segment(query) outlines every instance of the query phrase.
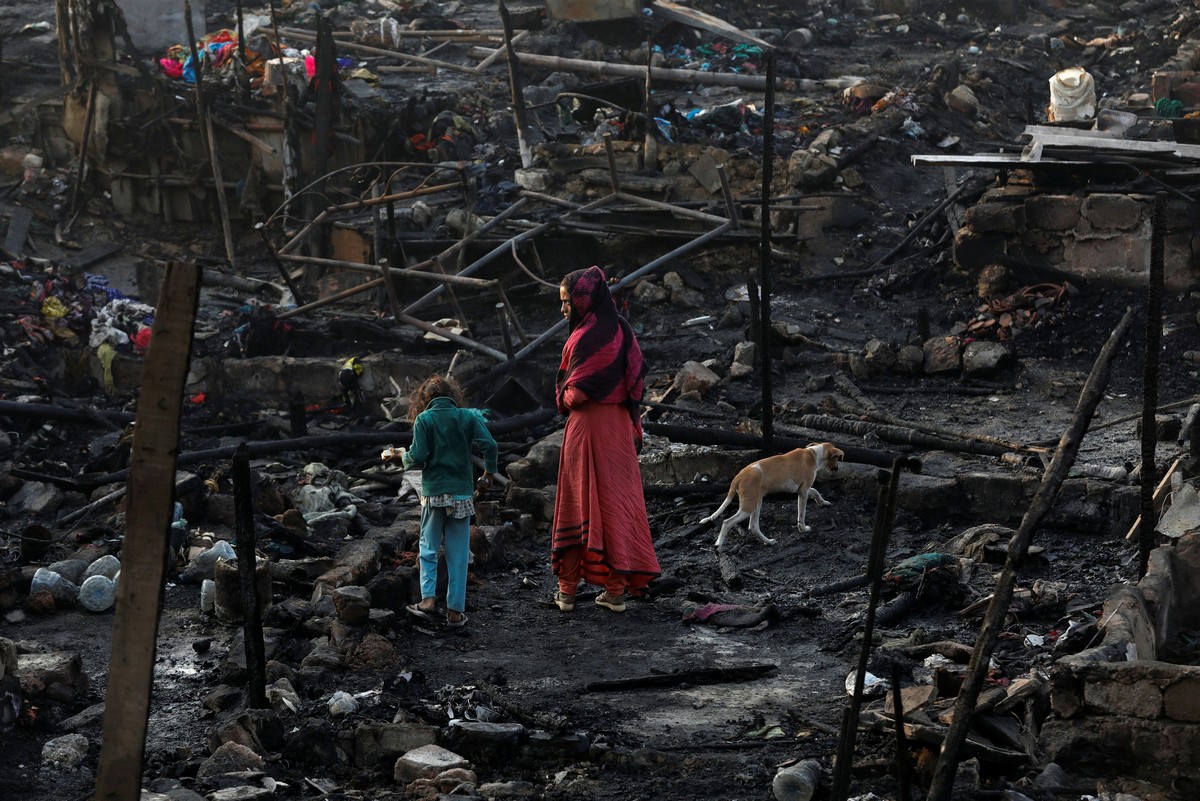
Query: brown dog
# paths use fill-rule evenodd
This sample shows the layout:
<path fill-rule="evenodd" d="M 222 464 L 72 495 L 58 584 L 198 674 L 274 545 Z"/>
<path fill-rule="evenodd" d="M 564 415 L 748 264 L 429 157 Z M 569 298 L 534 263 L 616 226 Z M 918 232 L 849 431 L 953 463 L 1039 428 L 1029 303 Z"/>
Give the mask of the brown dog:
<path fill-rule="evenodd" d="M 831 505 L 812 487 L 817 473 L 824 466 L 835 472 L 845 453 L 830 443 L 819 443 L 754 462 L 741 470 L 733 479 L 725 499 L 715 513 L 699 522 L 706 523 L 714 521 L 729 505 L 736 493 L 739 499 L 739 510 L 723 522 L 716 543 L 718 549 L 722 548 L 730 531 L 740 522 L 749 518 L 749 529 L 765 544 L 774 544 L 775 540 L 767 538 L 760 530 L 760 513 L 764 496 L 773 492 L 797 492 L 797 524 L 800 532 L 805 533 L 812 529 L 805 524 L 806 503 L 810 493 L 822 507 Z"/>

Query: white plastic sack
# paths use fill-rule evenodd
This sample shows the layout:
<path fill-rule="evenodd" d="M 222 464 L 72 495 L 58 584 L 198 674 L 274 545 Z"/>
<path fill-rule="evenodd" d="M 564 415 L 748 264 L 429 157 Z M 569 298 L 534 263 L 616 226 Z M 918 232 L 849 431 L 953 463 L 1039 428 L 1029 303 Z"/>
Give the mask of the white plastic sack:
<path fill-rule="evenodd" d="M 1056 73 L 1050 80 L 1050 99 L 1049 118 L 1053 121 L 1067 121 L 1085 119 L 1091 119 L 1096 113 L 1096 96 L 1093 78 L 1087 71 L 1080 67 L 1072 67 Z"/>

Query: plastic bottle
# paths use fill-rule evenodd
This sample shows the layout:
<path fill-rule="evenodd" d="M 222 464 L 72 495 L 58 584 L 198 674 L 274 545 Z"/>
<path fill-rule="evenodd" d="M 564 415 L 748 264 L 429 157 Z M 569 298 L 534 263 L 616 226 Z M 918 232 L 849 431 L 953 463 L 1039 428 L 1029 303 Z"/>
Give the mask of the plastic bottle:
<path fill-rule="evenodd" d="M 79 589 L 79 602 L 84 608 L 94 612 L 102 612 L 112 607 L 116 598 L 116 584 L 106 576 L 100 575 L 93 575 L 85 580 Z"/>
<path fill-rule="evenodd" d="M 43 567 L 37 570 L 31 583 L 30 593 L 48 590 L 54 598 L 56 605 L 73 605 L 78 599 L 79 589 L 76 585 L 62 577 L 62 576 Z"/>
<path fill-rule="evenodd" d="M 772 788 L 776 801 L 810 801 L 820 781 L 821 771 L 819 762 L 814 759 L 806 759 L 796 764 L 782 768 L 777 773 L 773 780 Z"/>
<path fill-rule="evenodd" d="M 83 581 L 97 575 L 112 579 L 118 574 L 121 568 L 121 564 L 118 558 L 112 555 L 105 555 L 90 564 L 83 574 Z"/>
<path fill-rule="evenodd" d="M 222 558 L 229 560 L 235 559 L 236 555 L 232 546 L 228 541 L 219 540 L 210 548 L 195 556 L 191 561 L 184 572 L 183 577 L 190 580 L 213 577 L 216 562 Z"/>
<path fill-rule="evenodd" d="M 214 579 L 205 579 L 202 583 L 200 597 L 200 607 L 202 612 L 210 614 L 214 612 L 215 606 L 216 585 Z"/>

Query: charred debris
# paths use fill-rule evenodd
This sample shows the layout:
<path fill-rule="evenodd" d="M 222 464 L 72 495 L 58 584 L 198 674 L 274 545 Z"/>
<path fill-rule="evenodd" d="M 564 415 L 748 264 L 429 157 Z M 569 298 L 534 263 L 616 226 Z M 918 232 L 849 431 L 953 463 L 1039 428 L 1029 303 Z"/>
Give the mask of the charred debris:
<path fill-rule="evenodd" d="M 1128 799 L 1180 801 L 1200 794 L 1200 581 L 1194 236 L 1200 172 L 1200 13 L 1189 3 L 851 1 L 782 4 L 693 2 L 293 2 L 58 0 L 52 7 L 17 2 L 0 11 L 0 329 L 0 739 L 4 798 L 426 798 Z M 663 576 L 625 619 L 564 621 L 549 600 L 547 539 L 562 430 L 551 395 L 564 330 L 555 287 L 569 270 L 600 263 L 653 363 L 644 408 L 643 480 Z M 433 371 L 456 376 L 501 443 L 501 480 L 480 502 L 472 531 L 471 630 L 455 632 L 404 617 L 416 597 L 417 477 L 380 461 L 378 451 L 407 442 L 408 391 Z M 739 468 L 758 456 L 828 439 L 847 453 L 812 535 L 796 534 L 788 503 L 770 499 L 764 515 L 782 544 L 762 551 L 741 539 L 718 554 L 703 519 Z M 337 379 L 348 359 L 363 366 L 350 388 Z"/>

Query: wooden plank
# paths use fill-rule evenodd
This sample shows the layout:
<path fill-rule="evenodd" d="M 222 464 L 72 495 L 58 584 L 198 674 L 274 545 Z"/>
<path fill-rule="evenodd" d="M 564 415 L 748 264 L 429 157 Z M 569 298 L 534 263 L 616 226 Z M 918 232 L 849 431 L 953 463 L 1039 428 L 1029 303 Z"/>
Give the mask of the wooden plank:
<path fill-rule="evenodd" d="M 33 218 L 33 211 L 27 207 L 17 206 L 12 212 L 4 242 L 4 250 L 15 258 L 23 258 L 25 254 L 24 247 Z"/>
<path fill-rule="evenodd" d="M 1118 151 L 1141 154 L 1160 155 L 1172 155 L 1185 159 L 1200 159 L 1200 145 L 1191 145 L 1168 141 L 1146 141 L 1115 139 L 1097 139 L 1057 134 L 1040 134 L 1035 138 L 1047 147 L 1067 147 L 1106 151 Z"/>
<path fill-rule="evenodd" d="M 1160 513 L 1170 488 L 1172 476 L 1180 469 L 1183 457 L 1178 457 L 1166 472 L 1154 491 L 1152 498 L 1153 508 Z M 1140 513 L 1132 525 L 1126 536 L 1127 542 L 1135 542 L 1141 522 Z"/>
<path fill-rule="evenodd" d="M 724 20 L 699 10 L 680 5 L 668 0 L 655 0 L 650 5 L 655 16 L 684 25 L 704 30 L 730 40 L 760 47 L 767 52 L 774 51 L 774 46 L 767 42 L 751 35 Z"/>
<path fill-rule="evenodd" d="M 71 271 L 79 270 L 100 262 L 121 251 L 125 245 L 118 243 L 104 243 L 85 248 L 65 262 L 64 266 Z"/>
<path fill-rule="evenodd" d="M 916 154 L 911 157 L 911 163 L 915 166 L 991 168 L 996 169 L 1070 167 L 1093 167 L 1102 166 L 1093 161 L 1065 160 L 1050 159 L 1037 162 L 1023 161 L 1020 154 L 997 153 L 992 154 L 958 155 L 942 155 Z"/>
<path fill-rule="evenodd" d="M 96 801 L 136 801 L 140 796 L 146 735 L 155 661 L 157 627 L 166 567 L 167 531 L 171 521 L 180 418 L 202 271 L 196 264 L 172 263 L 166 266 L 147 355 L 132 444 L 128 489 L 128 509 L 122 557 L 123 577 L 119 584 L 107 687 L 103 737 L 95 797 Z"/>

